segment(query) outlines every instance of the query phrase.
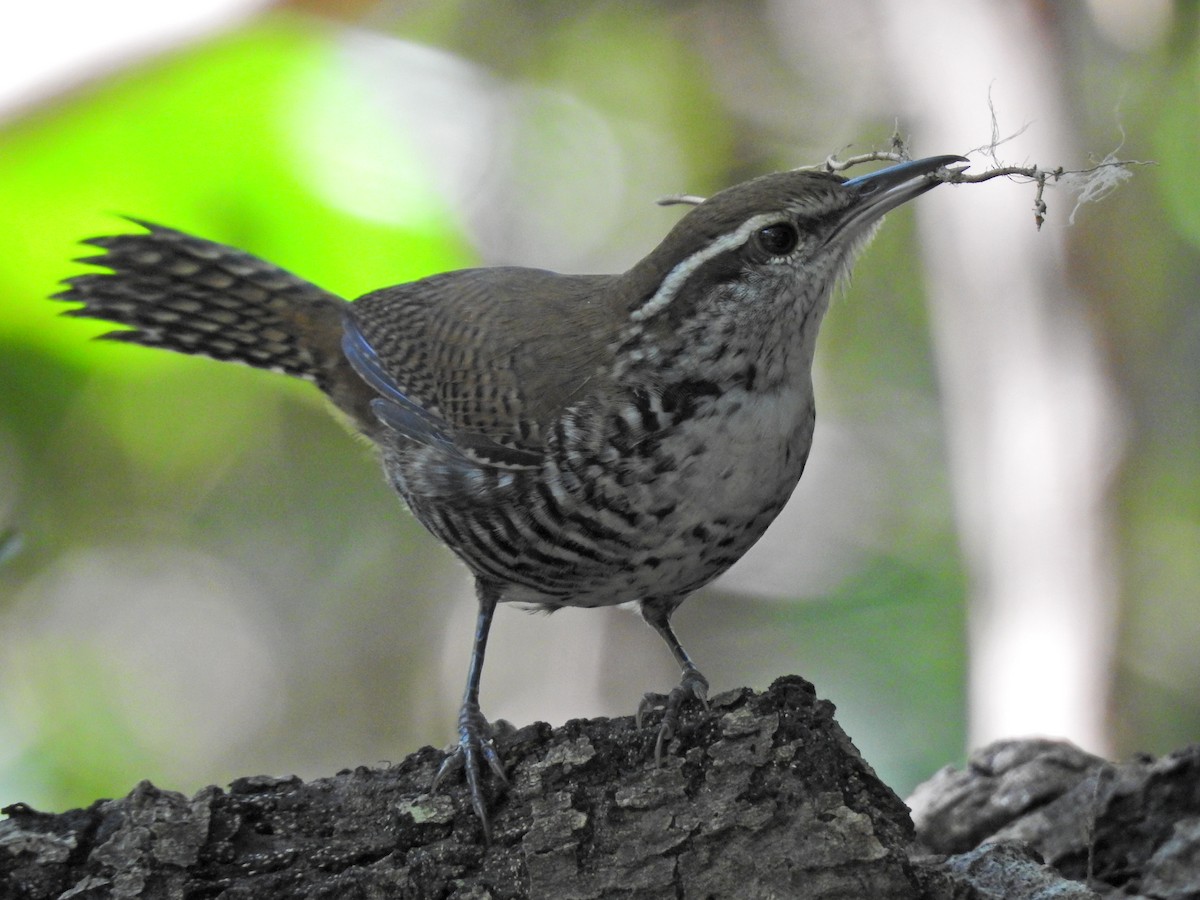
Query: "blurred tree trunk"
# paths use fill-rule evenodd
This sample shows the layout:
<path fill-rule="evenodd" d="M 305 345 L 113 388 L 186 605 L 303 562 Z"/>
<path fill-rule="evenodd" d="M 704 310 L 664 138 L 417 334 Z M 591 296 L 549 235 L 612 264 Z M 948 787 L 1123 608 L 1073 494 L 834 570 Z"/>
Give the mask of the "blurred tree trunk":
<path fill-rule="evenodd" d="M 1067 274 L 1065 231 L 1074 200 L 1062 189 L 1047 192 L 1051 218 L 1041 231 L 1034 229 L 1033 191 L 998 182 L 961 196 L 948 191 L 925 200 L 918 211 L 961 536 L 972 587 L 969 611 L 969 740 L 974 746 L 1013 734 L 1056 734 L 1099 753 L 1112 752 L 1108 715 L 1115 646 L 1117 591 L 1108 491 L 1122 444 L 1112 379 L 1104 364 L 1100 341 Z M 1046 4 L 967 1 L 951 5 L 923 0 L 907 4 L 876 2 L 885 49 L 905 127 L 920 135 L 920 152 L 965 152 L 998 127 L 999 158 L 1049 166 L 1085 159 L 1065 101 L 1061 60 L 1069 57 L 1054 27 L 1054 16 L 1072 13 Z M 1019 132 L 1035 121 L 1037 141 Z"/>

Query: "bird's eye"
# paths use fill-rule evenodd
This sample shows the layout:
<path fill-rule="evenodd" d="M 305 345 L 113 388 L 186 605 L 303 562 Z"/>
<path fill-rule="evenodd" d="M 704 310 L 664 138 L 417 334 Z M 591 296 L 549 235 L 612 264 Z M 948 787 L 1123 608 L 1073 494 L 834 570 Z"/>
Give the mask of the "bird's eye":
<path fill-rule="evenodd" d="M 782 222 L 767 226 L 757 231 L 754 236 L 756 244 L 762 251 L 771 256 L 784 256 L 792 252 L 797 246 L 799 242 L 799 234 L 794 224 L 787 222 Z"/>

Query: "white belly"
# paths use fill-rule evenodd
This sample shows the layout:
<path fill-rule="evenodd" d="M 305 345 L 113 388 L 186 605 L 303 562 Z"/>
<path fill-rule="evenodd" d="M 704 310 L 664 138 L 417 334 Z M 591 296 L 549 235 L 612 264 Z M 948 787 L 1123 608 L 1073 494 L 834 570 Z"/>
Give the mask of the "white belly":
<path fill-rule="evenodd" d="M 799 479 L 811 444 L 814 420 L 810 388 L 805 385 L 785 393 L 761 395 L 732 390 L 716 400 L 710 415 L 684 423 L 663 439 L 658 456 L 678 461 L 671 471 L 656 473 L 650 463 L 623 488 L 645 521 L 635 545 L 618 566 L 596 579 L 596 571 L 583 578 L 572 604 L 594 606 L 638 601 L 651 597 L 683 597 L 722 573 L 752 546 L 783 507 Z"/>

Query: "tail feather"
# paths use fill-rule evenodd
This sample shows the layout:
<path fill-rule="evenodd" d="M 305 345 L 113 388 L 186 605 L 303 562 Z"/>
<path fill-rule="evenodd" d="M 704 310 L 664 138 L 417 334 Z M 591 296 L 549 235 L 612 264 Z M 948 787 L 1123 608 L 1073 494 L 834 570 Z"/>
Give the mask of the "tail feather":
<path fill-rule="evenodd" d="M 88 273 L 64 280 L 66 289 L 54 295 L 55 300 L 83 304 L 64 315 L 100 319 L 129 327 L 102 335 L 104 339 L 124 341 L 227 361 L 234 361 L 307 379 L 329 393 L 335 370 L 344 365 L 340 348 L 344 300 L 283 269 L 240 250 L 147 222 L 132 220 L 148 232 L 94 238 L 84 242 L 106 251 L 79 261 L 109 269 L 110 273 Z"/>

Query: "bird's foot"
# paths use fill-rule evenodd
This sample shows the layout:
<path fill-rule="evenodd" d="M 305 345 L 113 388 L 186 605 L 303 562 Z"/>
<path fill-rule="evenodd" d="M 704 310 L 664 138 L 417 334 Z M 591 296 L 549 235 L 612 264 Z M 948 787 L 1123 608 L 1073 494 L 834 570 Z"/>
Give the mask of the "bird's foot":
<path fill-rule="evenodd" d="M 644 714 L 653 710 L 662 710 L 663 714 L 655 745 L 655 764 L 661 766 L 666 745 L 674 736 L 678 730 L 680 709 L 684 702 L 693 699 L 698 701 L 707 712 L 709 707 L 707 698 L 709 686 L 708 681 L 698 669 L 693 666 L 685 668 L 681 682 L 666 695 L 651 692 L 645 694 L 637 709 L 635 720 L 636 726 L 641 727 Z"/>
<path fill-rule="evenodd" d="M 465 778 L 473 810 L 481 824 L 485 842 L 491 843 L 491 830 L 482 769 L 485 762 L 493 777 L 502 789 L 507 787 L 508 781 L 503 765 L 493 743 L 493 727 L 482 714 L 477 704 L 465 701 L 459 712 L 459 738 L 457 746 L 450 752 L 437 771 L 430 790 L 436 793 L 448 776 L 462 774 Z"/>

